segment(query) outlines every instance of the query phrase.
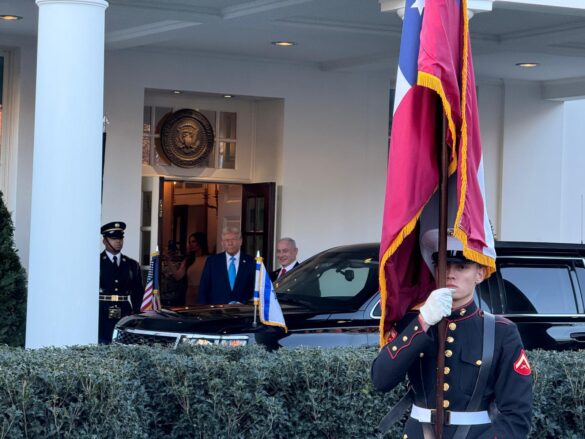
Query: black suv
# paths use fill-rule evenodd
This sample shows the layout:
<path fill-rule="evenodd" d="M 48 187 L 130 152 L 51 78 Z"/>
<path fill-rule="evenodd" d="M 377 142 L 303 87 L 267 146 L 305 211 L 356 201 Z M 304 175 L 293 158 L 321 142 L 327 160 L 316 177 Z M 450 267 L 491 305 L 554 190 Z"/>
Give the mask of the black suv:
<path fill-rule="evenodd" d="M 380 315 L 380 296 L 378 290 L 378 244 L 360 244 L 334 248 L 317 254 L 303 263 L 276 285 L 277 296 L 283 310 L 289 333 L 277 328 L 253 323 L 253 305 L 217 305 L 190 307 L 179 307 L 129 316 L 119 322 L 114 333 L 114 342 L 124 344 L 162 344 L 176 347 L 182 344 L 209 344 L 240 345 L 258 343 L 273 349 L 285 346 L 341 346 L 378 345 L 378 327 Z M 475 298 L 483 309 L 505 316 L 516 323 L 527 349 L 577 349 L 585 346 L 585 245 L 507 242 L 497 242 L 497 272 L 479 286 Z"/>

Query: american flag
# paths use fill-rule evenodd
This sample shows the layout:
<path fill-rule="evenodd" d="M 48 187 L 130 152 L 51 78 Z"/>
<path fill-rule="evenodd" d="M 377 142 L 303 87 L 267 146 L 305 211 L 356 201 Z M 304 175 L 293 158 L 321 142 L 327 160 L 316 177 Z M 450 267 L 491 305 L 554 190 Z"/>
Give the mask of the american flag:
<path fill-rule="evenodd" d="M 157 310 L 161 309 L 159 291 L 159 261 L 160 257 L 158 251 L 151 254 L 151 261 L 145 290 L 140 310 L 142 312 L 153 310 Z"/>

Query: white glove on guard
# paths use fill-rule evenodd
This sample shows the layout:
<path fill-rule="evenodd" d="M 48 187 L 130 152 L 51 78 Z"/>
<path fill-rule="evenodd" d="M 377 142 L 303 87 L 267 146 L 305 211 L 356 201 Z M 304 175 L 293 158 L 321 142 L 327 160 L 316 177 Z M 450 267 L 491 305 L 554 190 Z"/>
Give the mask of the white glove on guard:
<path fill-rule="evenodd" d="M 425 322 L 430 326 L 437 324 L 442 318 L 450 315 L 452 307 L 452 295 L 454 290 L 450 288 L 442 288 L 432 291 L 424 304 L 420 309 L 420 313 Z"/>

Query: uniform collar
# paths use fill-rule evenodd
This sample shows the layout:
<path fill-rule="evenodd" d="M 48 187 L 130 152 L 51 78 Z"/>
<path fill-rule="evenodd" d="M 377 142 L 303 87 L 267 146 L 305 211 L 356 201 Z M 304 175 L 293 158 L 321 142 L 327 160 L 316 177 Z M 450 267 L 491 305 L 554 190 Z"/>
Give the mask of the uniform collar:
<path fill-rule="evenodd" d="M 448 318 L 449 320 L 454 321 L 460 320 L 471 316 L 478 312 L 479 309 L 474 300 L 471 300 L 470 302 L 462 306 L 453 309 L 451 314 Z"/>
<path fill-rule="evenodd" d="M 121 252 L 116 255 L 115 255 L 111 253 L 107 250 L 103 250 L 105 251 L 105 253 L 110 261 L 111 262 L 113 262 L 113 256 L 116 256 L 119 265 L 122 259 L 122 255 Z"/>

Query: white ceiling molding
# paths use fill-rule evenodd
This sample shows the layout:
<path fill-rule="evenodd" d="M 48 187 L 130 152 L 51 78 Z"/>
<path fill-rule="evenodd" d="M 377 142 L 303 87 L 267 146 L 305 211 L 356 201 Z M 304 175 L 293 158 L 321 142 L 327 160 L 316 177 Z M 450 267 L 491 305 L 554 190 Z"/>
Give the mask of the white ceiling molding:
<path fill-rule="evenodd" d="M 579 40 L 585 38 L 585 29 L 582 23 L 576 24 L 566 24 L 544 28 L 535 29 L 528 31 L 514 32 L 501 35 L 501 40 L 504 42 L 529 42 L 533 44 L 540 41 L 544 42 L 548 44 L 553 44 L 559 42 L 565 42 L 569 40 Z"/>
<path fill-rule="evenodd" d="M 382 12 L 389 12 L 394 11 L 401 15 L 401 13 L 404 9 L 405 0 L 379 0 L 380 8 Z M 468 0 L 467 5 L 469 10 L 474 13 L 478 13 L 482 12 L 491 11 L 494 0 Z"/>
<path fill-rule="evenodd" d="M 221 14 L 224 19 L 231 19 L 249 15 L 253 15 L 276 9 L 292 6 L 313 1 L 315 0 L 255 0 L 249 2 L 233 6 L 222 8 Z"/>
<path fill-rule="evenodd" d="M 568 25 L 555 26 L 547 28 L 541 28 L 537 31 L 519 32 L 510 33 L 502 35 L 500 41 L 500 45 L 505 46 L 507 50 L 517 49 L 526 50 L 531 50 L 535 45 L 539 45 L 539 52 L 557 55 L 574 56 L 585 57 L 585 46 L 582 41 L 585 41 L 585 29 L 580 23 L 575 25 Z"/>
<path fill-rule="evenodd" d="M 585 10 L 585 2 L 582 0 L 494 0 L 498 7 L 502 7 L 508 9 L 526 9 L 544 11 L 557 8 L 578 9 Z M 554 12 L 558 14 L 558 11 Z"/>
<path fill-rule="evenodd" d="M 193 1 L 163 0 L 108 0 L 110 8 L 121 7 L 134 8 L 142 10 L 164 11 L 165 12 L 174 13 L 179 12 L 202 17 L 213 18 L 221 18 L 221 11 L 217 8 L 202 7 L 193 5 Z"/>
<path fill-rule="evenodd" d="M 331 21 L 308 18 L 301 17 L 301 18 L 274 20 L 274 23 L 293 27 L 315 29 L 330 31 L 349 32 L 369 35 L 392 36 L 401 36 L 401 27 L 392 27 L 377 25 L 360 24 L 347 22 Z"/>
<path fill-rule="evenodd" d="M 373 66 L 384 66 L 391 70 L 394 65 L 394 61 L 398 56 L 398 52 L 393 53 L 389 49 L 389 51 L 358 57 L 342 59 L 334 61 L 320 63 L 319 66 L 322 71 L 336 71 L 348 69 L 352 70 L 365 68 Z"/>
<path fill-rule="evenodd" d="M 144 44 L 167 40 L 173 37 L 169 34 L 175 31 L 200 25 L 202 23 L 196 22 L 190 22 L 170 20 L 166 20 L 159 22 L 146 24 L 117 31 L 107 32 L 105 39 L 108 49 L 120 49 L 139 46 Z"/>
<path fill-rule="evenodd" d="M 581 99 L 585 98 L 585 78 L 576 78 L 572 79 L 551 81 L 546 81 L 542 83 L 541 88 L 542 98 L 548 100 L 556 100 L 561 101 Z"/>

